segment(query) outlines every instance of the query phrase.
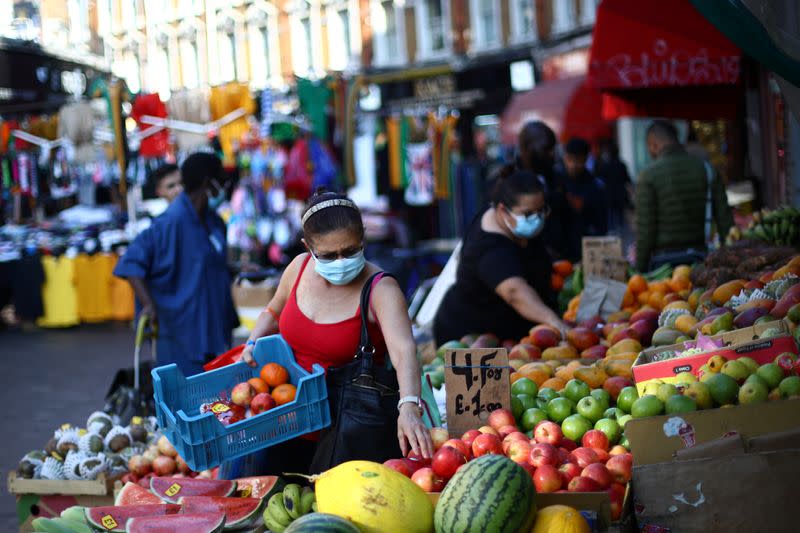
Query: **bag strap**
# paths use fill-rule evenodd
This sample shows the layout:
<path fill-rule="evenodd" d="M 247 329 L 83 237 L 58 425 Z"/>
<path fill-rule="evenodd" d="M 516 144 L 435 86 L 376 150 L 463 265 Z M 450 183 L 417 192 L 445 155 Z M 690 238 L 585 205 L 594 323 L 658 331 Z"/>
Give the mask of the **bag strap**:
<path fill-rule="evenodd" d="M 372 288 L 376 281 L 380 278 L 388 276 L 394 278 L 394 276 L 383 271 L 380 271 L 370 276 L 363 286 L 360 298 L 360 313 L 361 325 L 359 351 L 356 354 L 356 358 L 361 358 L 365 361 L 362 367 L 366 370 L 370 370 L 372 365 L 372 358 L 376 352 L 370 338 L 368 328 L 368 321 L 370 306 Z"/>

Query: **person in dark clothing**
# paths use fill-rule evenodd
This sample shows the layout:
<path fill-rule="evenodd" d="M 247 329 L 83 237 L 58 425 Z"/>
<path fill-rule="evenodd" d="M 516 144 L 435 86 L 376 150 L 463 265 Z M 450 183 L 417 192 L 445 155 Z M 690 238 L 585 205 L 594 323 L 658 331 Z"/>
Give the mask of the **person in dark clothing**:
<path fill-rule="evenodd" d="M 599 159 L 596 164 L 595 173 L 603 182 L 605 186 L 608 206 L 608 224 L 610 232 L 618 232 L 622 230 L 625 224 L 625 210 L 632 208 L 632 204 L 629 193 L 629 188 L 633 185 L 626 165 L 619 157 L 617 147 L 613 141 L 606 140 L 601 143 Z"/>
<path fill-rule="evenodd" d="M 525 335 L 534 323 L 548 324 L 564 332 L 565 326 L 553 310 L 555 302 L 550 283 L 552 270 L 550 257 L 541 235 L 548 212 L 543 186 L 537 176 L 530 172 L 509 167 L 499 175 L 492 194 L 492 204 L 474 219 L 464 239 L 455 283 L 447 292 L 437 312 L 434 322 L 434 335 L 438 344 L 460 338 L 469 333 L 490 332 L 503 339 L 517 339 Z"/>
<path fill-rule="evenodd" d="M 519 135 L 518 142 L 518 157 L 517 164 L 519 168 L 534 173 L 539 178 L 544 190 L 546 204 L 551 208 L 550 214 L 546 221 L 542 237 L 547 248 L 556 259 L 563 257 L 565 253 L 563 226 L 564 220 L 564 196 L 563 185 L 560 178 L 554 170 L 555 157 L 556 137 L 552 129 L 541 121 L 531 121 L 524 125 Z"/>
<path fill-rule="evenodd" d="M 582 236 L 605 236 L 608 230 L 606 193 L 603 183 L 592 175 L 586 167 L 590 148 L 588 142 L 579 138 L 571 138 L 564 147 L 564 176 L 563 183 L 564 193 L 563 216 L 562 220 L 566 246 L 566 258 L 572 261 L 577 261 L 581 258 Z"/>

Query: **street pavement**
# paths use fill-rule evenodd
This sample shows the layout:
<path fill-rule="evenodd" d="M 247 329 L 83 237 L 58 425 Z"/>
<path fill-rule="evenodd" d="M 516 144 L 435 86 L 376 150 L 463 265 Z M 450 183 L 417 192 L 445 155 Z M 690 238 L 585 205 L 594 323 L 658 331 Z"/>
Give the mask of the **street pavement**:
<path fill-rule="evenodd" d="M 0 379 L 3 386 L 0 401 L 3 411 L 0 435 L 0 449 L 4 452 L 0 460 L 0 469 L 5 480 L 9 471 L 16 470 L 19 459 L 30 450 L 43 448 L 57 427 L 64 423 L 83 426 L 90 413 L 103 407 L 105 394 L 118 368 L 133 367 L 133 332 L 130 326 L 121 324 L 101 324 L 62 330 L 9 331 L 0 332 Z M 9 532 L 18 531 L 14 497 L 5 490 L 5 494 L 0 500 L 0 531 Z"/>

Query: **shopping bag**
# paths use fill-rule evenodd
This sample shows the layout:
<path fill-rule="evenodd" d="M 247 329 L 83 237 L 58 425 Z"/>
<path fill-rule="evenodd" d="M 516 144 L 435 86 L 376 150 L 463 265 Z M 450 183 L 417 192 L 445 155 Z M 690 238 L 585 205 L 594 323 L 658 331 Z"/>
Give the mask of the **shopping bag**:
<path fill-rule="evenodd" d="M 245 346 L 244 344 L 237 346 L 213 359 L 204 365 L 203 367 L 205 371 L 213 370 L 224 367 L 239 361 Z"/>
<path fill-rule="evenodd" d="M 155 326 L 148 332 L 149 319 L 148 315 L 142 315 L 139 320 L 136 334 L 134 358 L 134 367 L 126 369 L 119 369 L 107 393 L 104 411 L 110 414 L 118 416 L 120 425 L 126 426 L 134 416 L 151 416 L 155 414 L 154 394 L 151 373 L 156 364 L 157 359 L 155 345 L 157 330 Z M 150 340 L 152 360 L 144 362 L 140 361 L 141 349 L 145 340 Z"/>

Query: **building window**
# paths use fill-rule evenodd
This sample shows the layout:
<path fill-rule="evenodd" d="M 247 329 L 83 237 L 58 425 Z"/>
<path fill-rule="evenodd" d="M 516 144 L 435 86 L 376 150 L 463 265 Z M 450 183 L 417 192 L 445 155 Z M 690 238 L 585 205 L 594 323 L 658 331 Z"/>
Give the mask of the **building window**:
<path fill-rule="evenodd" d="M 181 73 L 183 86 L 190 90 L 196 88 L 200 85 L 199 72 L 199 62 L 198 49 L 196 44 L 193 40 L 183 39 L 180 43 Z"/>
<path fill-rule="evenodd" d="M 393 0 L 373 0 L 372 6 L 374 62 L 377 66 L 384 66 L 404 63 L 406 54 L 404 46 L 402 13 L 401 8 L 396 7 Z"/>
<path fill-rule="evenodd" d="M 137 53 L 130 49 L 125 52 L 123 66 L 121 76 L 125 80 L 129 90 L 134 93 L 138 93 L 141 89 L 140 68 L 140 61 Z"/>
<path fill-rule="evenodd" d="M 293 16 L 293 26 L 291 47 L 292 49 L 294 72 L 300 76 L 308 76 L 314 73 L 316 65 L 315 61 L 313 29 L 311 16 L 310 12 L 306 11 Z"/>
<path fill-rule="evenodd" d="M 581 25 L 585 25 L 586 26 L 594 24 L 596 18 L 597 0 L 581 0 L 580 9 L 581 9 L 580 20 Z"/>
<path fill-rule="evenodd" d="M 449 22 L 447 15 L 447 10 L 443 0 L 420 0 L 415 3 L 415 12 L 417 24 L 417 40 L 421 58 L 425 59 L 438 56 L 446 52 L 448 47 L 447 41 Z"/>
<path fill-rule="evenodd" d="M 529 41 L 535 39 L 537 35 L 535 0 L 511 0 L 512 16 L 512 33 L 514 42 L 520 42 Z"/>
<path fill-rule="evenodd" d="M 159 93 L 162 100 L 168 99 L 171 93 L 171 74 L 169 56 L 165 46 L 159 45 L 153 48 L 153 57 L 150 62 L 150 76 L 149 89 Z"/>
<path fill-rule="evenodd" d="M 471 0 L 470 4 L 471 22 L 473 41 L 473 46 L 477 49 L 489 48 L 500 46 L 501 42 L 500 37 L 500 4 L 494 0 Z"/>
<path fill-rule="evenodd" d="M 238 79 L 237 64 L 237 51 L 235 35 L 234 31 L 224 31 L 218 33 L 218 50 L 220 78 L 222 82 L 229 82 Z"/>
<path fill-rule="evenodd" d="M 575 9 L 575 4 L 573 0 L 554 0 L 553 5 L 553 18 L 552 31 L 555 33 L 567 32 L 575 27 L 577 23 Z"/>
<path fill-rule="evenodd" d="M 270 57 L 271 57 L 270 36 L 267 26 L 251 27 L 251 39 L 250 43 L 251 61 L 251 82 L 254 88 L 263 88 L 267 86 L 272 75 Z"/>
<path fill-rule="evenodd" d="M 351 63 L 353 55 L 353 42 L 350 18 L 350 9 L 345 5 L 338 4 L 327 8 L 327 20 L 329 59 L 329 65 L 331 70 L 342 71 L 346 69 Z"/>

